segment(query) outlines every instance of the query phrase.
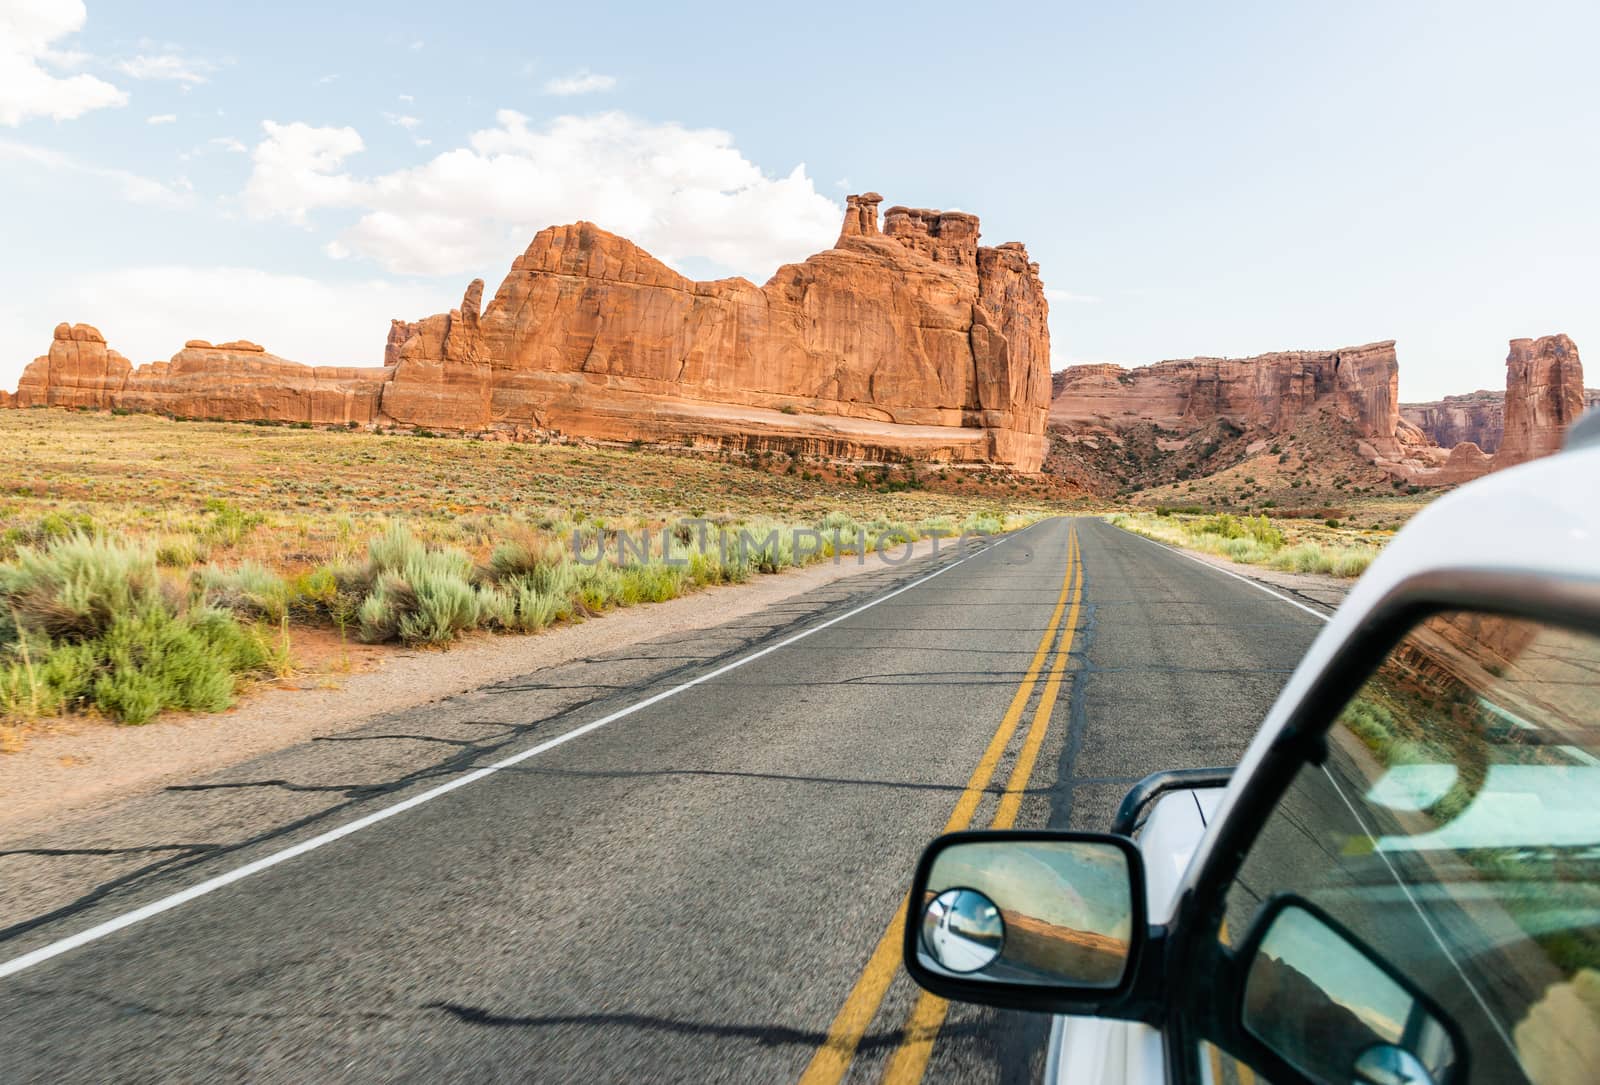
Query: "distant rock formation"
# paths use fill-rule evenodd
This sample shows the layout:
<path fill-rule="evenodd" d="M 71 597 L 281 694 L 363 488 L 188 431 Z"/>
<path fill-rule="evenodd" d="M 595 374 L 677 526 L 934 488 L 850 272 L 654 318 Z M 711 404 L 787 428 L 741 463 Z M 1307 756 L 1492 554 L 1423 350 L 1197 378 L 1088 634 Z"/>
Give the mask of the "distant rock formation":
<path fill-rule="evenodd" d="M 100 332 L 89 324 L 58 325 L 50 351 L 25 368 L 11 407 L 44 406 L 106 408 L 168 413 L 186 417 L 242 420 L 311 421 L 326 423 L 369 422 L 373 418 L 381 389 L 390 371 L 379 368 L 310 367 L 276 357 L 257 344 L 241 340 L 215 345 L 203 340 L 191 340 L 168 362 L 153 362 L 135 368 L 116 351 L 108 349 Z"/>
<path fill-rule="evenodd" d="M 1038 271 L 1019 242 L 981 248 L 975 215 L 892 206 L 878 226 L 878 194 L 851 195 L 837 246 L 779 271 L 760 289 L 742 278 L 697 283 L 674 272 L 632 243 L 586 222 L 548 228 L 537 235 L 485 308 L 481 279 L 469 285 L 460 308 L 415 322 L 392 321 L 382 368 L 306 367 L 273 356 L 254 344 L 191 342 L 168 362 L 133 367 L 87 325 L 58 327 L 50 352 L 27 367 L 13 405 L 112 407 L 201 417 L 411 426 L 527 437 L 553 433 L 612 440 L 797 451 L 853 460 L 923 460 L 1039 470 L 1046 449 L 1045 424 L 1050 398 L 1048 311 Z"/>
<path fill-rule="evenodd" d="M 1429 438 L 1442 447 L 1451 448 L 1463 442 L 1474 443 L 1484 452 L 1492 454 L 1498 450 L 1504 433 L 1506 392 L 1481 390 L 1461 395 L 1447 396 L 1438 401 L 1401 404 L 1402 417 L 1418 426 Z M 1600 389 L 1586 387 L 1583 391 L 1584 411 L 1600 408 Z"/>
<path fill-rule="evenodd" d="M 1585 389 L 1577 348 L 1566 335 L 1513 340 L 1507 362 L 1507 388 L 1504 393 L 1481 391 L 1432 403 L 1398 405 L 1398 365 L 1392 341 L 1321 352 L 1283 352 L 1242 359 L 1200 358 L 1161 362 L 1131 369 L 1103 364 L 1076 366 L 1053 374 L 1050 425 L 1060 451 L 1065 444 L 1071 455 L 1052 454 L 1051 467 L 1101 489 L 1156 484 L 1214 472 L 1259 453 L 1267 436 L 1283 434 L 1313 411 L 1330 407 L 1354 439 L 1353 453 L 1401 482 L 1430 486 L 1454 485 L 1560 449 L 1566 427 L 1589 407 L 1600 406 L 1600 392 Z"/>
<path fill-rule="evenodd" d="M 1452 448 L 1459 444 L 1470 442 L 1486 453 L 1492 453 L 1498 449 L 1504 429 L 1504 410 L 1505 396 L 1503 392 L 1482 390 L 1461 395 L 1447 396 L 1440 401 L 1401 404 L 1401 416 L 1418 427 L 1430 440 L 1444 448 Z"/>
<path fill-rule="evenodd" d="M 1508 356 L 1503 441 L 1495 456 L 1495 468 L 1505 467 L 1559 451 L 1567 427 L 1584 412 L 1583 371 L 1577 348 L 1569 337 L 1559 334 L 1536 339 L 1512 339 Z"/>
<path fill-rule="evenodd" d="M 1393 340 L 1336 350 L 1279 352 L 1241 359 L 1197 358 L 1161 362 L 1131 369 L 1105 364 L 1074 366 L 1056 375 L 1049 416 L 1051 423 L 1072 426 L 1096 425 L 1115 430 L 1136 422 L 1151 422 L 1177 435 L 1196 430 L 1219 418 L 1243 427 L 1257 427 L 1269 432 L 1281 431 L 1320 402 L 1332 402 L 1360 435 L 1382 451 L 1399 453 L 1398 365 Z"/>
<path fill-rule="evenodd" d="M 108 347 L 102 334 L 91 325 L 62 323 L 56 326 L 49 351 L 25 368 L 13 399 L 13 406 L 103 407 L 108 405 L 110 395 L 122 387 L 133 367 L 125 357 Z"/>

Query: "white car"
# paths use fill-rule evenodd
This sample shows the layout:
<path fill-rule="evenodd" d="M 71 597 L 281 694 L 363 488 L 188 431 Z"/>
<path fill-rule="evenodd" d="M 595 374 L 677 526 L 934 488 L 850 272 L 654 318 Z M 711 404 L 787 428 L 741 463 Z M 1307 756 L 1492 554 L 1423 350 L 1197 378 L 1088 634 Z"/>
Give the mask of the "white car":
<path fill-rule="evenodd" d="M 1531 1081 L 1540 1085 L 1600 1081 L 1600 415 L 1579 421 L 1561 454 L 1489 476 L 1433 503 L 1400 532 L 1331 620 L 1290 679 L 1237 769 L 1158 774 L 1133 789 L 1111 834 L 1024 831 L 955 833 L 935 840 L 918 864 L 911 895 L 922 921 L 906 924 L 905 966 L 921 986 L 948 998 L 1053 1014 L 1048 1085 L 1272 1081 L 1412 1085 Z"/>

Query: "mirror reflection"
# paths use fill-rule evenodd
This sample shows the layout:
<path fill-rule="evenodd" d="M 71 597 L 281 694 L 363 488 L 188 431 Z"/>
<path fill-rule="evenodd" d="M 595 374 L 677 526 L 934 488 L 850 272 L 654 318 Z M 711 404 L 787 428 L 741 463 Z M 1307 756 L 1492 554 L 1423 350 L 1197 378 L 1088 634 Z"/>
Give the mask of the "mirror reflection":
<path fill-rule="evenodd" d="M 926 951 L 948 970 L 959 973 L 974 972 L 990 964 L 999 955 L 1004 942 L 1005 930 L 998 907 L 982 893 L 965 888 L 945 890 L 930 901 L 923 920 L 922 938 Z"/>
<path fill-rule="evenodd" d="M 1449 1032 L 1404 984 L 1382 969 L 1365 950 L 1313 913 L 1292 903 L 1274 915 L 1246 976 L 1243 1023 L 1249 1032 L 1300 1071 L 1316 1080 L 1444 1085 L 1449 1079 L 1457 1057 Z"/>
<path fill-rule="evenodd" d="M 1125 853 L 1115 845 L 1089 841 L 1011 840 L 961 842 L 947 847 L 935 857 L 921 904 L 919 959 L 925 966 L 975 979 L 1039 985 L 1114 988 L 1121 980 L 1129 953 L 1133 907 L 1129 866 Z"/>

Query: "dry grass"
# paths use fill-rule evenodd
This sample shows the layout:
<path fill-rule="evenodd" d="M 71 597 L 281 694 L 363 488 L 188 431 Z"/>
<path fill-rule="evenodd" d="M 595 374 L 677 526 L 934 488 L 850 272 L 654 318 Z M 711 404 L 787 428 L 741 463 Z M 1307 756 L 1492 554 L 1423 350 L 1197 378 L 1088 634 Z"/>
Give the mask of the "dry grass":
<path fill-rule="evenodd" d="M 1312 521 L 1251 516 L 1136 513 L 1122 512 L 1106 517 L 1113 525 L 1173 545 L 1226 557 L 1230 560 L 1292 572 L 1317 573 L 1347 578 L 1360 577 L 1392 535 L 1393 531 L 1334 527 Z"/>
<path fill-rule="evenodd" d="M 471 631 L 525 632 L 813 561 L 884 539 L 1005 530 L 1065 507 L 1060 502 L 1020 498 L 1024 487 L 1050 487 L 1005 477 L 942 479 L 937 471 L 833 470 L 785 456 L 742 461 L 573 445 L 522 445 L 478 440 L 400 436 L 42 410 L 0 412 L 0 585 L 11 621 L 0 628 L 0 751 L 18 745 L 17 721 L 85 710 L 138 723 L 168 705 L 212 710 L 226 705 L 234 678 L 206 671 L 204 695 L 192 694 L 189 640 L 227 636 L 260 649 L 230 671 L 284 678 L 304 643 L 325 675 L 350 670 L 349 640 L 445 646 Z M 110 616 L 87 631 L 74 599 L 83 593 L 59 576 L 33 592 L 25 575 L 33 564 L 73 561 L 80 550 L 94 559 L 84 576 Z M 151 626 L 140 635 L 173 650 L 112 652 L 124 611 Z M 675 555 L 623 556 L 617 536 L 645 533 Z M 598 566 L 575 560 L 570 548 L 581 536 L 585 552 L 605 541 L 608 560 Z M 772 542 L 721 553 L 718 530 Z M 792 531 L 798 527 L 823 529 L 812 533 L 821 550 L 801 552 Z M 710 520 L 710 552 L 680 520 Z"/>
<path fill-rule="evenodd" d="M 567 445 L 514 444 L 470 439 L 379 435 L 48 410 L 0 411 L 0 560 L 12 555 L 17 545 L 75 528 L 131 534 L 155 543 L 166 565 L 255 562 L 289 572 L 364 555 L 367 540 L 397 518 L 428 542 L 459 546 L 483 559 L 504 521 L 570 520 L 616 527 L 704 515 L 809 522 L 836 511 L 864 520 L 919 521 L 933 516 L 1057 511 L 1066 505 L 1049 486 L 997 475 L 955 483 L 949 472 L 922 469 L 914 483 L 906 470 L 836 472 L 825 466 L 771 455 L 750 463 L 696 456 Z"/>

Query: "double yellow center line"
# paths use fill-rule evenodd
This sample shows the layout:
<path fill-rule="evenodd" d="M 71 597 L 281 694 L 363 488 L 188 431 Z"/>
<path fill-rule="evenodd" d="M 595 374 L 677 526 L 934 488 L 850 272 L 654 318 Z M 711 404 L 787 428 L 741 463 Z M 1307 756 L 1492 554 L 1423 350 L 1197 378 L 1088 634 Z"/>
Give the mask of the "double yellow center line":
<path fill-rule="evenodd" d="M 1058 696 L 1079 615 L 1083 583 L 1081 560 L 1075 528 L 1069 528 L 1067 561 L 1059 596 L 1030 664 L 997 729 L 965 787 L 943 831 L 947 833 L 967 829 L 1033 695 L 1059 633 L 1061 637 L 1038 704 L 992 823 L 993 828 L 1009 828 L 1014 824 Z M 799 1080 L 799 1085 L 839 1085 L 898 970 L 907 907 L 904 899 L 829 1029 L 828 1035 Z M 885 1085 L 913 1085 L 921 1080 L 949 1003 L 925 992 L 919 998 L 884 1073 Z"/>

